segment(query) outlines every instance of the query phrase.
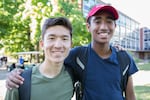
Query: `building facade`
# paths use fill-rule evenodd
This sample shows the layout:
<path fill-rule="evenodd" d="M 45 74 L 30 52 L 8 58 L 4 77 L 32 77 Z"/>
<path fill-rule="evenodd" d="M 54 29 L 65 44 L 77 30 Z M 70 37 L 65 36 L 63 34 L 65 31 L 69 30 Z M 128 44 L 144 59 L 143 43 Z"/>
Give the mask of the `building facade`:
<path fill-rule="evenodd" d="M 144 28 L 140 28 L 140 40 L 139 45 L 140 43 L 140 48 L 137 52 L 136 50 L 136 55 L 140 58 L 146 60 L 150 59 L 150 29 L 146 27 L 142 27 Z"/>

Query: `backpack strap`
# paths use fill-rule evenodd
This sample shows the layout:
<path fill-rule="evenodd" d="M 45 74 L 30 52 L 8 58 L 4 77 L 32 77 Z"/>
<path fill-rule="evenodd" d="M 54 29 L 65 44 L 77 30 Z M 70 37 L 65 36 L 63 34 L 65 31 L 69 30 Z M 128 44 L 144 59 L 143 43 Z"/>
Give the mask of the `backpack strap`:
<path fill-rule="evenodd" d="M 69 74 L 71 78 L 73 85 L 74 85 L 76 81 L 75 80 L 75 74 L 73 69 L 69 66 L 65 65 L 65 69 Z M 75 94 L 72 94 L 72 98 L 74 95 Z M 75 87 L 74 90 L 72 91 L 75 91 Z"/>
<path fill-rule="evenodd" d="M 118 51 L 117 54 L 119 64 L 120 68 L 121 76 L 121 82 L 120 87 L 121 85 L 122 93 L 123 97 L 127 96 L 126 95 L 125 91 L 126 93 L 126 88 L 128 80 L 128 70 L 130 66 L 130 60 L 129 56 L 126 51 Z"/>
<path fill-rule="evenodd" d="M 83 91 L 85 79 L 86 67 L 88 60 L 88 46 L 80 46 L 76 48 L 77 52 L 76 56 L 76 60 L 75 58 L 77 64 L 82 70 L 82 76 L 81 80 L 75 83 L 75 90 L 76 96 L 76 100 L 82 100 L 83 95 Z"/>
<path fill-rule="evenodd" d="M 18 91 L 19 89 L 19 100 L 30 100 L 31 90 L 31 77 L 32 71 L 32 67 L 30 68 L 29 69 L 24 71 L 21 75 L 24 79 L 24 80 L 23 84 L 19 86 Z"/>
<path fill-rule="evenodd" d="M 80 68 L 81 66 L 82 70 L 84 70 L 86 66 L 88 58 L 88 47 L 86 46 L 80 46 L 76 49 L 78 50 L 77 53 L 76 57 L 76 61 Z"/>

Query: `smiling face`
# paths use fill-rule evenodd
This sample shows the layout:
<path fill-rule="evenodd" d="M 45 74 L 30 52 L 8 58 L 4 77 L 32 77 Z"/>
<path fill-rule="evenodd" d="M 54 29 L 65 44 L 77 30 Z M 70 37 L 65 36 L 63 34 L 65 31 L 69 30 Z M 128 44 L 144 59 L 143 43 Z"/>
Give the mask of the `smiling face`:
<path fill-rule="evenodd" d="M 101 12 L 96 14 L 90 18 L 90 23 L 87 24 L 89 32 L 91 33 L 93 42 L 99 43 L 102 44 L 108 44 L 114 33 L 115 29 L 116 26 L 115 21 L 113 17 L 110 13 L 105 12 Z"/>
<path fill-rule="evenodd" d="M 68 29 L 65 27 L 61 25 L 57 25 L 55 26 L 49 27 L 45 32 L 45 34 L 42 41 L 41 40 L 41 44 L 44 50 L 45 56 L 45 61 L 57 63 L 61 63 L 65 61 L 64 60 L 68 55 L 71 48 L 71 37 L 69 29 Z"/>

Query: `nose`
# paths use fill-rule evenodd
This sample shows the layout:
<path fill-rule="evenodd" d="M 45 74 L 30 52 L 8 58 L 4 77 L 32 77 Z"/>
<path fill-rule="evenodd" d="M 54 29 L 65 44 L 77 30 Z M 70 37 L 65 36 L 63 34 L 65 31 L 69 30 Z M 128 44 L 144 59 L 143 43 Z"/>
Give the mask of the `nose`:
<path fill-rule="evenodd" d="M 106 22 L 104 21 L 102 21 L 100 25 L 100 29 L 105 30 L 109 29 L 108 28 L 108 26 Z"/>
<path fill-rule="evenodd" d="M 59 39 L 58 38 L 55 42 L 54 47 L 57 48 L 61 48 L 63 45 L 61 40 Z"/>

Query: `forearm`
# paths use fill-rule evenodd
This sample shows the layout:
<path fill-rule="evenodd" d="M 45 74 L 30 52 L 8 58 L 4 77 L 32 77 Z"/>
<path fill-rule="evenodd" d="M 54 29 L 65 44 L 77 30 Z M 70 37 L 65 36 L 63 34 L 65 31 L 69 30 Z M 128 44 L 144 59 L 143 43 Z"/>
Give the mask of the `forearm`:
<path fill-rule="evenodd" d="M 128 80 L 126 92 L 126 100 L 136 100 L 136 99 L 133 86 L 132 76 L 130 76 Z"/>

